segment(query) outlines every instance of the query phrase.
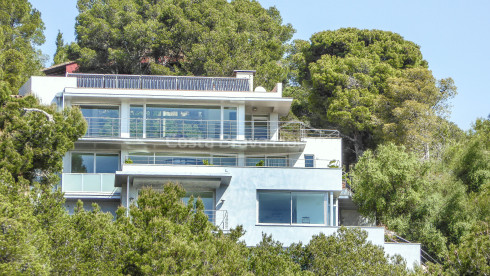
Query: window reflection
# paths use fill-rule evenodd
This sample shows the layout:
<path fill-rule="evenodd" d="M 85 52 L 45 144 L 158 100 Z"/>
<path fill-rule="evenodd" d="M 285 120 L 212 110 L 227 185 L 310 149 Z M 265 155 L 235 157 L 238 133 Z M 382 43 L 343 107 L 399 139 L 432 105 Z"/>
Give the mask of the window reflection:
<path fill-rule="evenodd" d="M 71 153 L 71 173 L 114 173 L 118 170 L 119 166 L 119 154 L 89 153 Z"/>

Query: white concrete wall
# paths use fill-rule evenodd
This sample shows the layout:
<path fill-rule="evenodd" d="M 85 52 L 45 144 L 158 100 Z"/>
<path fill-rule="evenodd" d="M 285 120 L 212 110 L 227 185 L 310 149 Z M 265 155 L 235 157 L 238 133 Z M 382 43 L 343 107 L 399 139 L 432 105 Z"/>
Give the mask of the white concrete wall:
<path fill-rule="evenodd" d="M 273 168 L 253 167 L 249 168 L 231 167 L 226 167 L 225 170 L 232 175 L 229 185 L 221 185 L 216 191 L 215 197 L 218 210 L 228 210 L 228 224 L 231 228 L 242 224 L 246 233 L 243 239 L 248 245 L 254 245 L 261 240 L 262 232 L 273 234 L 274 238 L 288 245 L 292 242 L 309 241 L 312 235 L 322 232 L 332 233 L 337 227 L 315 226 L 304 226 L 294 227 L 257 225 L 257 190 L 311 191 L 341 191 L 341 169 L 290 168 Z M 197 169 L 213 169 L 213 167 L 186 166 L 178 167 L 167 167 L 183 170 L 191 173 Z M 125 206 L 127 196 L 125 183 L 122 187 L 121 202 Z M 131 185 L 129 196 L 136 199 L 138 193 L 136 188 Z M 148 170 L 148 166 L 142 166 L 140 170 Z M 217 167 L 221 172 L 224 167 Z M 135 165 L 131 169 L 138 169 Z M 382 239 L 383 234 L 379 234 Z"/>
<path fill-rule="evenodd" d="M 76 78 L 72 77 L 55 77 L 37 76 L 33 76 L 19 89 L 19 95 L 24 96 L 29 95 L 33 95 L 39 99 L 41 103 L 45 105 L 56 104 L 55 98 L 57 94 L 62 93 L 65 88 L 76 88 Z"/>
<path fill-rule="evenodd" d="M 260 98 L 282 98 L 282 93 L 278 92 L 244 92 L 208 91 L 179 90 L 171 90 L 137 89 L 139 90 L 131 89 L 101 88 L 71 88 L 66 91 L 72 93 L 89 94 L 105 96 L 115 95 L 116 96 L 130 96 L 132 95 L 139 98 L 145 98 L 155 96 L 172 96 L 201 97 L 210 97 L 233 98 L 243 98 L 247 99 Z M 77 87 L 75 86 L 66 86 L 69 87 Z"/>
<path fill-rule="evenodd" d="M 401 256 L 405 259 L 408 269 L 412 269 L 416 266 L 420 265 L 420 259 L 421 245 L 417 243 L 385 243 L 384 245 L 385 253 L 390 256 L 395 256 L 393 255 L 397 254 Z"/>
<path fill-rule="evenodd" d="M 297 157 L 298 159 L 294 165 L 294 167 L 304 167 L 305 165 L 304 158 L 305 160 L 304 154 L 313 154 L 315 158 L 314 165 L 317 168 L 328 168 L 329 162 L 332 160 L 337 160 L 339 165 L 343 164 L 342 163 L 342 149 L 341 138 L 305 138 L 306 145 L 302 153 L 292 157 Z"/>
<path fill-rule="evenodd" d="M 255 246 L 262 240 L 262 233 L 271 234 L 273 239 L 280 241 L 284 246 L 288 246 L 293 243 L 301 242 L 304 244 L 308 244 L 312 237 L 321 233 L 328 235 L 334 234 L 340 227 L 322 226 L 263 226 L 259 225 L 252 229 L 250 229 L 250 233 L 246 233 L 244 238 L 248 246 Z M 362 227 L 361 229 L 366 231 L 368 234 L 368 241 L 379 246 L 384 246 L 384 229 L 381 227 Z"/>

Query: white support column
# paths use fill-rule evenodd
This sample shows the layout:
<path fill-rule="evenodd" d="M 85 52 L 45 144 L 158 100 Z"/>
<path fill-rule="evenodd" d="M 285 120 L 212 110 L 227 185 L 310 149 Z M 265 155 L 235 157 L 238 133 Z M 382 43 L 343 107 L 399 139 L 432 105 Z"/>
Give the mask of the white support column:
<path fill-rule="evenodd" d="M 126 216 L 129 217 L 129 189 L 130 183 L 129 178 L 129 174 L 127 177 L 126 197 Z"/>
<path fill-rule="evenodd" d="M 270 121 L 269 125 L 270 129 L 270 136 L 272 141 L 278 141 L 279 139 L 279 116 L 277 112 L 274 112 L 270 114 Z"/>
<path fill-rule="evenodd" d="M 143 107 L 143 138 L 146 138 L 146 118 L 147 114 L 146 109 L 146 104 L 144 104 Z"/>
<path fill-rule="evenodd" d="M 335 226 L 338 226 L 339 213 L 338 198 L 333 199 L 335 200 L 335 207 L 336 205 L 335 214 Z"/>
<path fill-rule="evenodd" d="M 237 140 L 245 140 L 245 104 L 240 104 L 238 105 L 237 114 L 237 132 L 238 130 L 237 136 Z"/>
<path fill-rule="evenodd" d="M 333 192 L 329 192 L 329 206 L 330 210 L 329 225 L 332 226 L 334 225 L 334 221 L 333 217 L 334 219 L 333 212 Z"/>
<path fill-rule="evenodd" d="M 120 169 L 118 170 L 122 170 L 128 155 L 128 151 L 125 149 L 121 149 L 120 156 Z"/>
<path fill-rule="evenodd" d="M 223 105 L 221 105 L 220 110 L 220 140 L 223 140 L 224 138 L 224 109 Z"/>
<path fill-rule="evenodd" d="M 121 104 L 120 115 L 121 139 L 122 138 L 129 138 L 130 136 L 129 118 L 130 116 L 130 106 L 128 102 L 124 100 Z"/>

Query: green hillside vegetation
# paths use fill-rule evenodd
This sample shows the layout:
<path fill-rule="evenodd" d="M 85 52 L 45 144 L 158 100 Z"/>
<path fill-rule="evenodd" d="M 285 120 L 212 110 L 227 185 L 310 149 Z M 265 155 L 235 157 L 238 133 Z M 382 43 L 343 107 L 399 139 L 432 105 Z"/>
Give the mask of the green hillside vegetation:
<path fill-rule="evenodd" d="M 293 244 L 288 249 L 266 234 L 256 247 L 248 248 L 240 239 L 244 231 L 239 227 L 226 234 L 213 226 L 203 212 L 203 202 L 192 198 L 187 206 L 180 200 L 186 193 L 179 185 L 168 183 L 162 193 L 145 189 L 130 210 L 119 209 L 116 218 L 94 205 L 92 211 L 86 211 L 80 202 L 71 216 L 65 211 L 63 194 L 54 188 L 59 182 L 63 156 L 85 132 L 86 124 L 78 108 L 58 111 L 53 107 L 41 106 L 34 97 L 17 98 L 12 96 L 31 75 L 39 74 L 43 58 L 35 47 L 44 41 L 43 26 L 39 13 L 25 0 L 0 1 L 0 275 L 166 275 L 170 274 L 215 275 L 405 275 L 411 274 L 490 275 L 490 118 L 477 120 L 471 130 L 465 133 L 445 119 L 449 111 L 448 101 L 457 93 L 452 79 L 435 80 L 417 45 L 392 32 L 349 28 L 317 33 L 308 41 L 289 41 L 294 31 L 290 24 L 284 24 L 276 8 L 263 9 L 258 2 L 247 0 L 179 0 L 157 1 L 135 0 L 79 0 L 76 28 L 77 42 L 64 45 L 62 34 L 57 35 L 55 63 L 77 59 L 83 72 L 141 74 L 159 74 L 229 76 L 234 69 L 257 69 L 256 85 L 272 88 L 277 81 L 285 84 L 286 94 L 295 98 L 291 115 L 316 128 L 338 128 L 341 132 L 346 146 L 344 167 L 350 178 L 355 200 L 361 213 L 410 241 L 420 243 L 435 260 L 424 268 L 407 272 L 398 256 L 386 257 L 381 248 L 366 241 L 367 233 L 358 230 L 342 228 L 333 236 L 317 235 L 307 244 Z"/>

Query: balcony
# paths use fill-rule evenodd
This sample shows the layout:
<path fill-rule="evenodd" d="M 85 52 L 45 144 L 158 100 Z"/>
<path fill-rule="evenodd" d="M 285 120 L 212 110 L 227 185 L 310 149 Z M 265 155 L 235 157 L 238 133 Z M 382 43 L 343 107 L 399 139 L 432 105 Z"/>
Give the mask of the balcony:
<path fill-rule="evenodd" d="M 84 137 L 120 137 L 120 118 L 100 117 L 84 117 L 87 122 L 87 130 Z"/>
<path fill-rule="evenodd" d="M 221 230 L 225 231 L 229 230 L 228 221 L 228 214 L 227 210 L 204 210 L 204 213 L 208 216 L 208 220 L 216 226 Z"/>
<path fill-rule="evenodd" d="M 248 167 L 296 167 L 300 164 L 303 164 L 299 167 L 305 167 L 302 165 L 311 160 L 307 160 L 299 158 L 277 157 L 261 156 L 250 156 L 243 158 L 237 158 L 237 156 L 171 156 L 151 154 L 146 155 L 140 154 L 142 155 L 127 155 L 126 158 L 127 165 L 132 165 L 136 166 L 141 165 L 155 165 L 196 166 Z M 327 168 L 340 168 L 340 160 L 315 159 L 316 167 Z"/>
<path fill-rule="evenodd" d="M 89 74 L 69 73 L 66 77 L 75 77 L 77 80 L 77 87 L 82 88 L 101 88 L 124 89 L 136 89 L 159 90 L 175 90 L 198 91 L 217 91 L 240 92 L 250 92 L 249 79 L 238 78 L 206 77 L 165 76 L 133 75 L 115 75 Z"/>
<path fill-rule="evenodd" d="M 129 138 L 141 139 L 140 138 L 176 140 L 239 140 L 262 141 L 282 141 L 291 142 L 304 141 L 304 139 L 309 137 L 326 138 L 335 138 L 340 136 L 338 130 L 326 130 L 312 129 L 305 126 L 304 123 L 295 121 L 247 121 L 239 123 L 235 120 L 195 120 L 173 119 L 161 118 L 163 119 L 139 119 L 131 118 L 122 121 L 127 123 L 127 127 L 129 134 Z M 120 138 L 122 133 L 121 129 L 121 118 L 97 117 L 86 117 L 88 126 L 85 136 L 90 138 L 105 137 Z"/>
<path fill-rule="evenodd" d="M 114 187 L 115 179 L 115 173 L 62 173 L 62 192 L 68 195 L 71 194 L 81 195 L 85 195 L 89 197 L 93 196 L 97 196 L 104 197 L 108 196 L 112 198 L 115 197 L 119 197 L 121 192 L 121 188 Z"/>

